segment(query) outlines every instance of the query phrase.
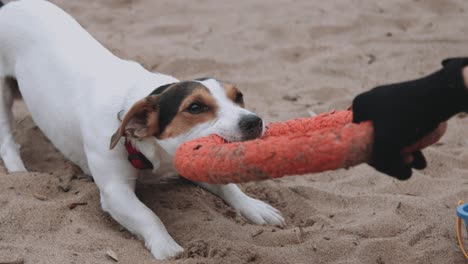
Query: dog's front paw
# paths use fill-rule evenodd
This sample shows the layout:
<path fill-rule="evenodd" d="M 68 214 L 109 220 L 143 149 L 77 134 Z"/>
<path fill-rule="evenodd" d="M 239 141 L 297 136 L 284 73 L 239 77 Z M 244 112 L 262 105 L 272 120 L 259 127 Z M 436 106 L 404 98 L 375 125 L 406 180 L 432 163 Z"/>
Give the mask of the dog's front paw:
<path fill-rule="evenodd" d="M 9 173 L 24 172 L 28 172 L 26 168 L 25 167 L 22 162 L 10 163 L 6 163 L 5 161 L 5 166 L 8 172 Z"/>
<path fill-rule="evenodd" d="M 161 237 L 161 238 L 152 239 L 152 240 L 146 243 L 147 248 L 149 249 L 154 257 L 159 260 L 164 260 L 175 256 L 180 253 L 184 251 L 184 249 L 179 245 L 170 237 L 165 239 Z"/>
<path fill-rule="evenodd" d="M 8 173 L 23 172 L 27 172 L 27 170 L 24 165 L 23 162 L 19 156 L 20 155 L 13 155 L 16 153 L 10 154 L 12 153 L 6 153 L 8 154 L 3 154 L 2 157 L 4 164 Z"/>
<path fill-rule="evenodd" d="M 233 208 L 244 217 L 254 223 L 260 225 L 268 225 L 283 226 L 285 225 L 285 221 L 280 212 L 275 208 L 262 201 L 247 196 Z"/>

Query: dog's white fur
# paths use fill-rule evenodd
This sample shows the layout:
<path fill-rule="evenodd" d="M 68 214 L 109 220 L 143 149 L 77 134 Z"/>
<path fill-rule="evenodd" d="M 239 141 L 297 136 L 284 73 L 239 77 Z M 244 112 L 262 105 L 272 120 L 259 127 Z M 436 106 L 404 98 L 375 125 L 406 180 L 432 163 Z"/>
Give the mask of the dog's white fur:
<path fill-rule="evenodd" d="M 35 122 L 58 149 L 85 172 L 93 177 L 100 190 L 102 208 L 127 229 L 144 240 L 147 247 L 156 258 L 164 259 L 175 255 L 183 250 L 168 233 L 160 219 L 138 199 L 134 192 L 135 182 L 138 172 L 127 160 L 127 154 L 121 143 L 112 151 L 108 148 L 111 134 L 120 126 L 116 114 L 122 110 L 128 110 L 132 104 L 148 95 L 156 87 L 179 81 L 171 76 L 149 72 L 135 62 L 123 60 L 115 56 L 100 44 L 66 13 L 52 4 L 42 0 L 20 0 L 6 5 L 0 9 L 0 155 L 9 172 L 27 171 L 19 154 L 19 148 L 12 138 L 12 94 L 4 79 L 10 76 L 17 80 L 21 94 Z M 218 113 L 222 118 L 194 127 L 190 132 L 175 138 L 159 140 L 153 137 L 132 143 L 157 167 L 159 163 L 158 144 L 172 156 L 179 144 L 187 140 L 213 133 L 217 133 L 230 140 L 238 140 L 235 129 L 231 127 L 239 113 L 247 111 L 231 103 L 225 96 L 219 83 L 214 80 L 207 80 L 202 83 L 210 90 L 225 113 Z M 284 225 L 284 221 L 278 211 L 265 203 L 247 196 L 235 184 L 219 185 L 196 183 L 200 186 L 219 196 L 239 213 L 256 224 Z"/>

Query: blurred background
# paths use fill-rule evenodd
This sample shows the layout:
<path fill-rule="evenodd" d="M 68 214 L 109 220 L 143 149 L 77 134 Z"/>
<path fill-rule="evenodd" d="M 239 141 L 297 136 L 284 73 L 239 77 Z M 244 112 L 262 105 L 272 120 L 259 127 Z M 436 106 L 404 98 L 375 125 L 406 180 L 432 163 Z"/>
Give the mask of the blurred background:
<path fill-rule="evenodd" d="M 239 217 L 218 198 L 182 180 L 175 180 L 155 185 L 139 185 L 137 192 L 140 198 L 159 215 L 173 237 L 187 250 L 175 260 L 157 262 L 140 242 L 119 226 L 99 208 L 99 197 L 96 187 L 57 152 L 34 125 L 24 105 L 20 103 L 16 105 L 18 129 L 15 136 L 23 146 L 22 152 L 26 164 L 33 172 L 17 175 L 0 174 L 0 259 L 24 259 L 24 263 L 112 263 L 104 254 L 107 249 L 115 250 L 121 263 L 367 263 L 379 264 L 400 263 L 466 263 L 457 245 L 455 233 L 455 209 L 459 199 L 468 199 L 468 123 L 464 114 L 450 120 L 448 132 L 441 142 L 426 151 L 429 162 L 428 169 L 416 173 L 410 181 L 397 182 L 364 165 L 352 169 L 241 185 L 247 193 L 268 202 L 282 211 L 288 224 L 285 228 L 254 226 Z M 269 121 L 280 121 L 348 107 L 355 95 L 375 86 L 420 77 L 439 68 L 441 60 L 449 56 L 468 56 L 468 2 L 463 0 L 395 0 L 391 1 L 353 0 L 315 1 L 311 0 L 231 1 L 201 0 L 184 1 L 130 0 L 52 0 L 75 17 L 85 29 L 118 56 L 139 62 L 149 70 L 172 75 L 182 80 L 209 76 L 235 83 L 244 92 L 246 105 Z M 65 202 L 86 201 L 87 205 L 69 211 Z M 47 202 L 32 197 L 34 193 L 47 193 Z"/>

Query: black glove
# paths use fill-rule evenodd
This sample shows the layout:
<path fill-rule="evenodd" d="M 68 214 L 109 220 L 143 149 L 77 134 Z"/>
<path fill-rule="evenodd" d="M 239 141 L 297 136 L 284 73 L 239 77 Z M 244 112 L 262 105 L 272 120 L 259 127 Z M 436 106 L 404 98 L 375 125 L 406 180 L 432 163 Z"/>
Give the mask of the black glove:
<path fill-rule="evenodd" d="M 352 107 L 353 111 L 353 122 L 357 123 L 368 120 L 373 122 L 374 134 L 373 158 L 369 164 L 379 171 L 402 180 L 408 179 L 412 173 L 412 168 L 421 169 L 426 168 L 426 161 L 421 151 L 413 153 L 413 161 L 410 165 L 403 161 L 402 148 L 411 145 L 435 129 L 440 124 L 459 112 L 468 111 L 468 95 L 462 73 L 462 67 L 468 64 L 468 58 L 457 58 L 442 61 L 443 69 L 423 78 L 407 82 L 381 86 L 359 95 L 354 99 Z"/>

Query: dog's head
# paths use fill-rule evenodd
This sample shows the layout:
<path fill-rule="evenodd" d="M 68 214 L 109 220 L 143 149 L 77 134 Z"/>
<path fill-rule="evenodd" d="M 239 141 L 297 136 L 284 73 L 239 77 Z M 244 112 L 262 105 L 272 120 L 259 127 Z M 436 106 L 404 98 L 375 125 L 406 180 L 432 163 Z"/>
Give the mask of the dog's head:
<path fill-rule="evenodd" d="M 168 153 L 173 154 L 178 146 L 183 142 L 212 134 L 216 134 L 228 141 L 243 141 L 257 138 L 263 135 L 265 128 L 263 120 L 255 114 L 245 109 L 243 95 L 234 85 L 209 78 L 204 78 L 191 81 L 184 81 L 166 85 L 158 88 L 145 98 L 135 103 L 127 112 L 123 118 L 120 126 L 111 139 L 111 150 L 123 136 L 140 140 L 149 137 L 154 137 L 157 141 Z"/>

